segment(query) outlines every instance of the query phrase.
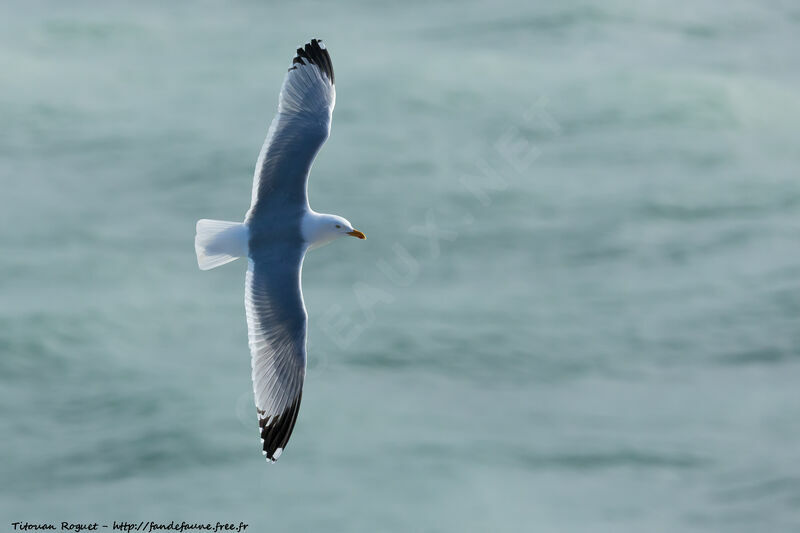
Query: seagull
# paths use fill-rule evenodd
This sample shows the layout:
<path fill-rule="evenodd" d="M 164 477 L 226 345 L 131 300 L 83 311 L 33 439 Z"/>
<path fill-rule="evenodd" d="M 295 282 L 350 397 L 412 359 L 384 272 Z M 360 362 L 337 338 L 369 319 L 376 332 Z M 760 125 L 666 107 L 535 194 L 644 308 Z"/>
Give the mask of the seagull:
<path fill-rule="evenodd" d="M 263 455 L 272 464 L 280 457 L 295 426 L 301 401 L 306 367 L 307 314 L 302 294 L 301 271 L 306 252 L 344 236 L 366 239 L 365 235 L 343 217 L 317 213 L 310 208 L 307 196 L 307 180 L 314 158 L 329 135 L 335 100 L 334 73 L 329 53 L 321 40 L 313 39 L 297 51 L 283 82 L 279 97 L 277 113 L 273 119 L 256 163 L 250 207 L 242 223 L 204 219 L 196 224 L 195 248 L 199 269 L 208 270 L 246 256 L 248 262 L 245 283 L 245 307 L 255 400 Z"/>

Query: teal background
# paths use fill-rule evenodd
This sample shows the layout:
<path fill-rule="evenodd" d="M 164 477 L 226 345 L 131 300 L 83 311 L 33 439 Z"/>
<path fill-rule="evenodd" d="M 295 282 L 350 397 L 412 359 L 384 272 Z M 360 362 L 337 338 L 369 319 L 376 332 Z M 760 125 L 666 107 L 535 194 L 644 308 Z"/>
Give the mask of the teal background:
<path fill-rule="evenodd" d="M 350 0 L 336 3 L 188 2 L 4 2 L 0 14 L 0 530 L 14 521 L 246 521 L 252 531 L 784 532 L 800 529 L 800 92 L 800 7 L 790 1 L 414 2 L 381 5 Z M 197 218 L 241 220 L 249 204 L 253 166 L 295 48 L 314 36 L 325 39 L 336 69 L 337 101 L 331 137 L 317 160 L 309 183 L 313 208 L 344 215 L 369 238 L 336 242 L 309 255 L 302 278 L 309 315 L 309 367 L 300 417 L 289 445 L 277 465 L 266 465 L 259 449 L 243 305 L 244 262 L 200 273 L 191 243 Z"/>

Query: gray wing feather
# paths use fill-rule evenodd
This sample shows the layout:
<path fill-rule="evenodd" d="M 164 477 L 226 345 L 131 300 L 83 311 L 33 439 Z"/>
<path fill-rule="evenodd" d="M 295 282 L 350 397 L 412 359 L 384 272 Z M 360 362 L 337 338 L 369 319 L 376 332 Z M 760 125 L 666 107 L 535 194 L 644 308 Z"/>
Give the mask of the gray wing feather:
<path fill-rule="evenodd" d="M 335 105 L 335 91 L 333 70 L 329 55 L 321 41 L 314 39 L 303 48 L 298 48 L 293 64 L 286 76 L 280 93 L 278 111 L 270 126 L 256 165 L 251 205 L 247 218 L 257 217 L 261 213 L 272 212 L 273 208 L 304 207 L 307 203 L 307 180 L 314 158 L 329 135 L 332 112 Z"/>
<path fill-rule="evenodd" d="M 287 241 L 277 244 L 250 256 L 246 275 L 245 302 L 249 343 L 252 359 L 252 379 L 264 453 L 271 462 L 276 460 L 288 441 L 295 423 L 302 393 L 306 361 L 306 330 L 307 316 L 303 300 L 300 280 L 304 251 L 301 243 L 291 243 Z"/>

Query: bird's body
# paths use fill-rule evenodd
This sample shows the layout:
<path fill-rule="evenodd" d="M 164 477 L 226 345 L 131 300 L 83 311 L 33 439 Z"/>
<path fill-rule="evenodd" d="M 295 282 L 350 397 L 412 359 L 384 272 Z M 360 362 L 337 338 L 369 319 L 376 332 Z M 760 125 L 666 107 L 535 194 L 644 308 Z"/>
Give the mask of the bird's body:
<path fill-rule="evenodd" d="M 315 39 L 298 50 L 281 89 L 277 114 L 271 124 L 256 165 L 250 209 L 241 223 L 206 220 L 198 220 L 195 247 L 200 269 L 210 269 L 242 257 L 249 258 L 245 286 L 245 303 L 255 399 L 264 454 L 272 463 L 280 456 L 293 430 L 300 404 L 306 364 L 306 330 L 307 318 L 300 279 L 303 260 L 307 251 L 344 235 L 350 235 L 363 239 L 364 235 L 342 217 L 316 213 L 309 206 L 307 195 L 307 179 L 315 156 L 329 135 L 331 118 L 335 102 L 334 76 L 330 57 L 321 41 Z"/>

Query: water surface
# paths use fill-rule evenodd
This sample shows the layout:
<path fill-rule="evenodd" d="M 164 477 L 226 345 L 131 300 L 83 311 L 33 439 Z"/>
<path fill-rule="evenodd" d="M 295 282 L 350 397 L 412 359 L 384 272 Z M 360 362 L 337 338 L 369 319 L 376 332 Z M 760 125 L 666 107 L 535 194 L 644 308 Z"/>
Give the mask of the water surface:
<path fill-rule="evenodd" d="M 257 2 L 112 5 L 92 3 L 11 2 L 0 8 L 0 409 L 0 516 L 5 521 L 246 521 L 254 531 L 558 531 L 562 532 L 789 531 L 800 526 L 800 237 L 798 8 L 791 2 L 685 2 L 534 3 L 509 1 L 498 4 L 434 1 L 380 7 L 367 3 L 296 3 L 274 8 Z M 316 35 L 325 39 L 337 70 L 337 103 L 331 137 L 316 161 L 309 190 L 314 209 L 342 214 L 370 237 L 327 246 L 306 258 L 303 282 L 310 316 L 308 377 L 300 417 L 286 453 L 275 466 L 264 465 L 256 433 L 243 305 L 244 263 L 199 272 L 191 243 L 197 218 L 241 219 L 249 203 L 252 169 L 295 47 Z"/>

